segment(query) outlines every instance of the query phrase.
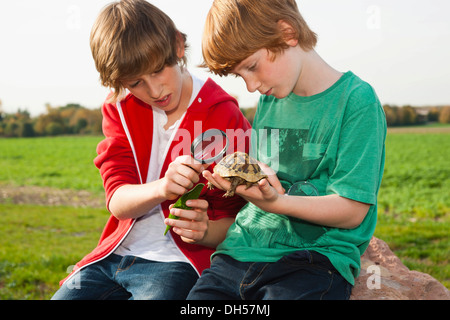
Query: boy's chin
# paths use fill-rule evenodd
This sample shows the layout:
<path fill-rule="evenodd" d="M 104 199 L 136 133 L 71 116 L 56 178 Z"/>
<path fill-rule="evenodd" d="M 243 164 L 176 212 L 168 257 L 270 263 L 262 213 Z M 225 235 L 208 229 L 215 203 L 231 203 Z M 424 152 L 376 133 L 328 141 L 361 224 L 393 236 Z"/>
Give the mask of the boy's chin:
<path fill-rule="evenodd" d="M 274 93 L 276 94 L 271 94 L 271 96 L 275 97 L 277 99 L 281 99 L 285 98 L 290 94 L 280 94 Z"/>
<path fill-rule="evenodd" d="M 285 98 L 290 95 L 292 91 L 290 90 L 273 90 L 270 95 L 276 98 L 277 99 L 281 99 Z"/>

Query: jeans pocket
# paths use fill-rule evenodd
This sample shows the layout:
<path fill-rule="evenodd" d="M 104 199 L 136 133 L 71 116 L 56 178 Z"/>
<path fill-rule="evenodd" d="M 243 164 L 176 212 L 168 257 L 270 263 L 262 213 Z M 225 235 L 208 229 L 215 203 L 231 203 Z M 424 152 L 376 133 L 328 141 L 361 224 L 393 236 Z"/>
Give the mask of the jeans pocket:
<path fill-rule="evenodd" d="M 123 256 L 117 268 L 117 269 L 116 273 L 128 270 L 130 268 L 133 266 L 137 258 L 138 257 L 127 255 L 129 256 Z"/>

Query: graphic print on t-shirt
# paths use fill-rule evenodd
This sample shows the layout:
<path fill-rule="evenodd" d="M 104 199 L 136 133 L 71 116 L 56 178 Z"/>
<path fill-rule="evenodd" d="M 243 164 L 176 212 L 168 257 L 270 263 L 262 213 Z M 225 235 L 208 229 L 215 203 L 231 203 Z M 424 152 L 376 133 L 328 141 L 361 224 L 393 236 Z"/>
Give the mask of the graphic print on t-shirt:
<path fill-rule="evenodd" d="M 258 149 L 258 159 L 262 162 L 267 164 L 276 171 L 279 179 L 290 181 L 292 183 L 310 179 L 313 174 L 322 160 L 329 142 L 329 135 L 319 135 L 319 138 L 313 134 L 314 128 L 305 129 L 283 128 L 282 129 L 266 127 L 264 129 L 264 135 L 259 134 Z M 273 146 L 278 140 L 278 147 Z"/>

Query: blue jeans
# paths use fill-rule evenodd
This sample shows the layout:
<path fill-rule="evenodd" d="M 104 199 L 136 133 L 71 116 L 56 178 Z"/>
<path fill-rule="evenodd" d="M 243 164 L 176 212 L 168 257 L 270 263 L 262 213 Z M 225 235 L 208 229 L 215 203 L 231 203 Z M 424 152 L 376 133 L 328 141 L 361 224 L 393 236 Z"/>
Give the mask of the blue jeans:
<path fill-rule="evenodd" d="M 185 299 L 190 290 L 197 280 L 198 276 L 196 272 L 190 264 L 182 262 L 159 262 L 151 261 L 133 256 L 122 256 L 111 254 L 110 256 L 83 269 L 73 277 L 78 277 L 76 281 L 66 281 L 62 287 L 58 290 L 51 300 L 118 300 L 122 299 L 141 300 L 176 300 Z"/>
<path fill-rule="evenodd" d="M 240 262 L 226 255 L 219 254 L 214 257 L 210 268 L 205 270 L 188 296 L 187 300 L 235 300 L 239 299 L 248 300 L 304 300 L 308 299 L 317 300 L 327 299 L 332 300 L 349 299 L 352 287 L 337 271 L 326 257 L 313 251 L 302 250 L 288 255 L 273 263 L 259 262 Z"/>

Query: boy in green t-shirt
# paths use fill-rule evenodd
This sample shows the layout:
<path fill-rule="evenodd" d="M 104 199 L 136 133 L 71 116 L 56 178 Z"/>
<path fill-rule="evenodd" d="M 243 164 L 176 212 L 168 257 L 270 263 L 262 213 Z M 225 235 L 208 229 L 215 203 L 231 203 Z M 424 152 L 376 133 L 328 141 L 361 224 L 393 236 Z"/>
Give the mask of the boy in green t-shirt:
<path fill-rule="evenodd" d="M 257 185 L 246 190 L 242 185 L 235 191 L 249 202 L 240 212 L 213 257 L 211 268 L 206 269 L 187 299 L 348 299 L 355 279 L 360 272 L 360 257 L 366 249 L 375 229 L 377 210 L 377 195 L 383 174 L 386 128 L 385 115 L 373 88 L 351 72 L 342 73 L 329 66 L 314 50 L 317 39 L 299 13 L 295 0 L 215 0 L 207 18 L 203 40 L 203 53 L 206 65 L 213 73 L 221 75 L 234 74 L 243 78 L 249 91 L 262 93 L 255 116 L 252 139 L 254 155 L 276 173 L 261 181 Z M 231 183 L 215 174 L 205 172 L 204 176 L 218 188 L 227 189 Z"/>

